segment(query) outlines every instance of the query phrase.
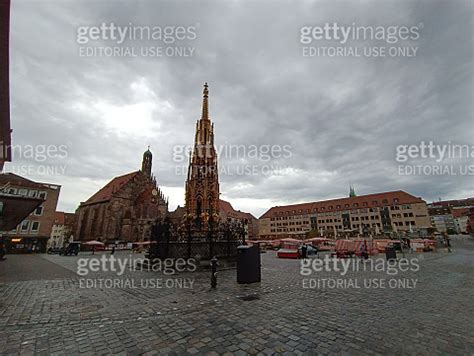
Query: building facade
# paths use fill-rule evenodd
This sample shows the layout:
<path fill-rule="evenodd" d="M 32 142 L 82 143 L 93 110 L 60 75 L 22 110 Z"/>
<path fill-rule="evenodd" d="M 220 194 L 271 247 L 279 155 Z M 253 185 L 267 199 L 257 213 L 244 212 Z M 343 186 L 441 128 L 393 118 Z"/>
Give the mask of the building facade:
<path fill-rule="evenodd" d="M 437 230 L 437 232 L 441 233 L 445 233 L 452 234 L 456 233 L 456 225 L 455 220 L 452 213 L 452 209 L 448 206 L 437 206 L 433 207 L 429 207 L 428 209 L 430 217 L 432 227 Z"/>
<path fill-rule="evenodd" d="M 73 234 L 75 222 L 75 214 L 71 213 L 60 212 L 56 212 L 54 222 L 52 228 L 50 239 L 48 241 L 47 248 L 61 248 L 65 246 L 69 242 L 73 241 Z"/>
<path fill-rule="evenodd" d="M 453 228 L 453 224 L 457 233 L 466 234 L 474 234 L 474 198 L 466 198 L 466 199 L 438 201 L 428 205 L 432 216 L 433 227 L 439 228 L 440 232 L 447 232 L 448 228 Z"/>
<path fill-rule="evenodd" d="M 12 253 L 19 252 L 45 252 L 48 240 L 50 236 L 54 222 L 56 209 L 59 197 L 61 186 L 53 184 L 35 182 L 12 173 L 0 174 L 0 185 L 5 192 L 12 195 L 42 199 L 43 201 L 37 208 L 14 229 L 5 233 L 7 251 Z"/>
<path fill-rule="evenodd" d="M 460 234 L 465 234 L 469 233 L 469 224 L 470 220 L 469 216 L 465 215 L 463 215 L 454 219 L 455 221 L 456 232 Z"/>
<path fill-rule="evenodd" d="M 277 239 L 291 237 L 302 239 L 311 231 L 315 231 L 319 236 L 337 237 L 343 235 L 378 235 L 383 233 L 417 231 L 425 233 L 431 224 L 426 202 L 419 198 L 402 191 L 389 192 L 307 203 L 283 206 L 277 206 L 270 209 L 259 218 L 259 239 Z"/>
<path fill-rule="evenodd" d="M 75 228 L 74 239 L 82 241 L 91 240 L 98 240 L 104 242 L 113 242 L 117 241 L 132 242 L 145 241 L 149 239 L 152 225 L 159 219 L 163 219 L 168 212 L 168 203 L 151 173 L 152 163 L 152 154 L 148 149 L 143 155 L 142 166 L 141 170 L 126 174 L 115 178 L 86 201 L 81 203 L 76 212 L 77 223 Z"/>
<path fill-rule="evenodd" d="M 245 233 L 245 238 L 252 240 L 258 239 L 258 219 L 253 216 L 252 214 L 240 211 L 241 210 L 235 210 L 229 202 L 222 200 L 219 201 L 220 211 L 219 215 L 221 221 L 225 221 L 238 222 L 244 225 Z"/>
<path fill-rule="evenodd" d="M 212 221 L 216 224 L 219 218 L 219 186 L 217 154 L 214 145 L 214 126 L 209 117 L 208 99 L 209 95 L 209 91 L 207 83 L 204 84 L 203 94 L 202 113 L 201 118 L 196 123 L 196 128 L 194 146 L 190 159 L 185 187 L 185 201 L 186 219 L 195 222 L 197 228 L 202 231 L 208 229 L 208 222 Z"/>

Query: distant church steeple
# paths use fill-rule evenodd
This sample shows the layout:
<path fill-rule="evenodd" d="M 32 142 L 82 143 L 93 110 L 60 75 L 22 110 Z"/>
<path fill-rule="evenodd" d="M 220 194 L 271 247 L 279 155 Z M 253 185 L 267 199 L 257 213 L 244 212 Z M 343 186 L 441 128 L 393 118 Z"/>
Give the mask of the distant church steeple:
<path fill-rule="evenodd" d="M 350 188 L 349 197 L 355 197 L 358 195 L 356 195 L 354 187 L 351 185 L 350 184 Z"/>
<path fill-rule="evenodd" d="M 152 159 L 152 154 L 150 150 L 148 145 L 148 149 L 144 152 L 143 157 L 142 163 L 142 167 L 141 171 L 147 175 L 149 177 L 151 177 Z"/>

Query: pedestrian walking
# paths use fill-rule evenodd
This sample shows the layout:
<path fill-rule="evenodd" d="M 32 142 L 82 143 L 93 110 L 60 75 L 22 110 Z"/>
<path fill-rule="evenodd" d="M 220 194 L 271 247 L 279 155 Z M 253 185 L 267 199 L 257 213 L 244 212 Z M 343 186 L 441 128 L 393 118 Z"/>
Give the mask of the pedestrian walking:
<path fill-rule="evenodd" d="M 303 245 L 301 247 L 301 257 L 304 259 L 308 258 L 307 257 L 307 246 L 304 242 Z"/>
<path fill-rule="evenodd" d="M 448 252 L 451 252 L 451 248 L 450 239 L 448 235 L 445 235 L 445 244 L 447 248 Z"/>
<path fill-rule="evenodd" d="M 368 249 L 366 240 L 365 239 L 361 245 L 360 250 L 360 254 L 361 258 L 366 259 L 368 259 L 369 255 L 368 253 Z"/>

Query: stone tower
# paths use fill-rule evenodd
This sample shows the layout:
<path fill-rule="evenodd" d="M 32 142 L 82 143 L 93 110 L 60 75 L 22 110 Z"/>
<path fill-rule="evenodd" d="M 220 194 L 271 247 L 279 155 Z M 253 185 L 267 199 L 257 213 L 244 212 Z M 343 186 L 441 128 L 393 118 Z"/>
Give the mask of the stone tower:
<path fill-rule="evenodd" d="M 144 152 L 143 157 L 142 163 L 142 167 L 141 171 L 146 175 L 149 177 L 151 177 L 152 159 L 152 154 L 148 147 L 147 151 Z"/>
<path fill-rule="evenodd" d="M 202 114 L 201 119 L 197 121 L 196 126 L 194 148 L 190 157 L 186 185 L 185 202 L 187 219 L 197 222 L 201 230 L 206 230 L 209 225 L 218 221 L 219 211 L 219 188 L 218 171 L 217 154 L 214 145 L 214 126 L 209 118 L 208 101 L 209 91 L 207 83 L 205 83 L 203 93 Z"/>

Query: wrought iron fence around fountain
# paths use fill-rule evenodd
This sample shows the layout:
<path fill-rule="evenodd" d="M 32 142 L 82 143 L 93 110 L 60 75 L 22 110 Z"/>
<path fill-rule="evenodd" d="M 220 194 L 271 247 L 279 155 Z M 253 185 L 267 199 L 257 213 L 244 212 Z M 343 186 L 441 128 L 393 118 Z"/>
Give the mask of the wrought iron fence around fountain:
<path fill-rule="evenodd" d="M 237 254 L 237 246 L 245 243 L 245 229 L 244 222 L 236 222 L 228 221 L 216 223 L 208 222 L 204 230 L 201 225 L 197 226 L 191 223 L 175 224 L 166 219 L 164 221 L 156 223 L 152 228 L 151 237 L 150 258 L 195 258 L 201 260 L 209 260 L 213 257 L 224 258 L 234 258 Z"/>

